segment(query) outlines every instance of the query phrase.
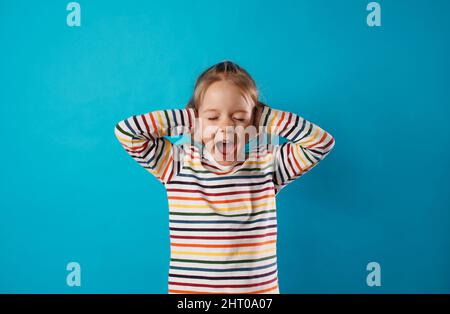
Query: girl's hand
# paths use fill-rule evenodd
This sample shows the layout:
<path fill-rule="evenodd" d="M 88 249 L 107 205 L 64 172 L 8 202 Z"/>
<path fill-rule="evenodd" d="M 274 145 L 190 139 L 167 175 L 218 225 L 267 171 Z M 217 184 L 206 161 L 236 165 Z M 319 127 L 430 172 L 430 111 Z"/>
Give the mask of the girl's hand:
<path fill-rule="evenodd" d="M 195 116 L 193 126 L 190 131 L 191 134 L 194 140 L 198 142 L 201 142 L 202 136 L 201 137 L 202 127 L 202 122 L 201 118 L 199 118 L 198 112 L 196 108 L 192 108 L 194 109 Z"/>
<path fill-rule="evenodd" d="M 255 126 L 258 130 L 258 126 L 260 125 L 260 120 L 262 113 L 264 109 L 267 105 L 264 104 L 260 102 L 258 102 L 255 107 L 254 127 Z"/>

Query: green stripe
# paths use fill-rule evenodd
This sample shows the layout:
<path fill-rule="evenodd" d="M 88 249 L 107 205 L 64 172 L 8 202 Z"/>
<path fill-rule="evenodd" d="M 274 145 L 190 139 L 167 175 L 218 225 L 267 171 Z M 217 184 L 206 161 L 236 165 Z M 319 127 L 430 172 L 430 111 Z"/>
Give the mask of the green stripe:
<path fill-rule="evenodd" d="M 125 131 L 121 128 L 119 124 L 117 124 L 116 127 L 120 132 L 121 133 L 130 137 L 134 138 L 134 135 Z"/>
<path fill-rule="evenodd" d="M 277 256 L 275 255 L 271 255 L 273 256 L 264 257 L 264 258 L 245 260 L 236 260 L 232 261 L 228 260 L 222 261 L 216 261 L 200 260 L 180 259 L 172 259 L 171 257 L 171 261 L 178 262 L 190 262 L 197 263 L 216 264 L 222 264 L 241 263 L 254 262 L 261 261 L 269 259 L 274 258 Z"/>
<path fill-rule="evenodd" d="M 276 210 L 277 209 L 273 209 L 271 210 L 267 210 L 255 213 L 247 214 L 241 214 L 223 215 L 215 213 L 200 213 L 180 212 L 174 212 L 170 211 L 169 214 L 173 215 L 190 216 L 217 216 L 232 217 L 251 216 L 255 216 L 260 214 L 267 213 L 275 212 Z"/>

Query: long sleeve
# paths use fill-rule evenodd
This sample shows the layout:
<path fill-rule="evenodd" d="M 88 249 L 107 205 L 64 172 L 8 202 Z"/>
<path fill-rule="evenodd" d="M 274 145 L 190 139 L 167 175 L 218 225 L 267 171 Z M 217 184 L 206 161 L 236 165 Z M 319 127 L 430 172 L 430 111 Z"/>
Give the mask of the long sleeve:
<path fill-rule="evenodd" d="M 178 173 L 182 166 L 181 164 L 184 152 L 182 147 L 172 143 L 164 136 L 178 136 L 185 133 L 189 133 L 194 128 L 195 114 L 195 110 L 191 108 L 186 108 L 182 109 L 170 109 L 153 111 L 148 113 L 138 115 L 134 115 L 117 123 L 114 129 L 115 135 L 127 153 L 148 171 L 154 175 L 161 183 L 166 184 Z"/>
<path fill-rule="evenodd" d="M 286 138 L 288 141 L 280 145 L 275 145 L 273 149 L 274 160 L 273 171 L 273 179 L 276 194 L 289 183 L 296 179 L 311 169 L 327 156 L 334 146 L 335 142 L 333 136 L 318 126 L 296 114 L 290 112 L 279 110 L 265 106 L 261 114 L 260 124 L 265 132 Z"/>

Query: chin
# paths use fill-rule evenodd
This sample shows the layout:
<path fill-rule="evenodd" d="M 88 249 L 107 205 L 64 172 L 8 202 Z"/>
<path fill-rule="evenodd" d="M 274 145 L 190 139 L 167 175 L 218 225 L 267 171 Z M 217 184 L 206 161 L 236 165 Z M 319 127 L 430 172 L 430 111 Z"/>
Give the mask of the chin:
<path fill-rule="evenodd" d="M 221 165 L 226 166 L 232 165 L 237 162 L 235 161 L 219 161 L 215 160 Z"/>

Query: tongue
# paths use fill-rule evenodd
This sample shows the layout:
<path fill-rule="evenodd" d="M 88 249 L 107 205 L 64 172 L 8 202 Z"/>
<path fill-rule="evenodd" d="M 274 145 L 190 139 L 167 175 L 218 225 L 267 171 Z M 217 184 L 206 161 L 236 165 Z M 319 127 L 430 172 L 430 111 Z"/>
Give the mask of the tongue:
<path fill-rule="evenodd" d="M 221 152 L 223 154 L 231 153 L 234 149 L 234 144 L 232 143 L 218 143 L 216 147 L 218 148 L 219 152 Z"/>

